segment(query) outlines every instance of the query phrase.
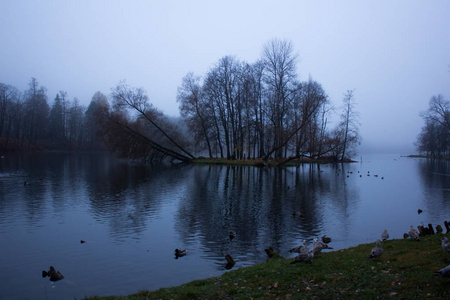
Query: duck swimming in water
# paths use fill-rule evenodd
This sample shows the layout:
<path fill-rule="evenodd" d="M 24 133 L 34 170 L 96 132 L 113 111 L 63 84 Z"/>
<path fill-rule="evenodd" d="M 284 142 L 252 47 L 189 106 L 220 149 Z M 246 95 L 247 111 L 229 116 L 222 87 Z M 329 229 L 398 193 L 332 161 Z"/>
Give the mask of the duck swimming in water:
<path fill-rule="evenodd" d="M 184 250 L 180 249 L 175 249 L 175 256 L 176 258 L 184 256 L 187 254 L 187 250 L 183 249 Z"/>
<path fill-rule="evenodd" d="M 42 277 L 44 278 L 48 276 L 49 278 L 50 276 L 50 281 L 57 281 L 65 278 L 64 277 L 64 276 L 52 266 L 50 266 L 49 271 L 42 270 Z"/>
<path fill-rule="evenodd" d="M 331 242 L 331 238 L 326 236 L 325 234 L 322 238 L 322 241 L 327 244 Z"/>

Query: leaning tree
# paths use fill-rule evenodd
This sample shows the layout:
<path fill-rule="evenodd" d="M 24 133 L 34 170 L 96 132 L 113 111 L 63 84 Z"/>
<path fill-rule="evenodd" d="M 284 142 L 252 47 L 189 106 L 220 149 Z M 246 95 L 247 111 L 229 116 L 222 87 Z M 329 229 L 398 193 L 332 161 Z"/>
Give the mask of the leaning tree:
<path fill-rule="evenodd" d="M 106 145 L 120 156 L 132 158 L 146 158 L 152 160 L 162 160 L 168 157 L 174 160 L 185 162 L 190 161 L 195 158 L 186 148 L 187 143 L 174 125 L 170 123 L 164 115 L 151 104 L 145 91 L 141 88 L 134 88 L 129 86 L 124 82 L 120 82 L 117 86 L 113 88 L 111 93 L 112 103 L 111 107 L 106 106 L 99 111 L 98 118 L 102 138 Z"/>

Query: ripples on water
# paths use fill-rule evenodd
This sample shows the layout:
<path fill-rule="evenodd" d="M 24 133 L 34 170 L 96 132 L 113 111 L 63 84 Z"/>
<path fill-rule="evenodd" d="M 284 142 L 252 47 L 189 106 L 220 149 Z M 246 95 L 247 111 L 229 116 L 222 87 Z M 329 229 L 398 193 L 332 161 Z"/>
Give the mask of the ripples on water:
<path fill-rule="evenodd" d="M 225 271 L 225 254 L 231 254 L 236 262 L 234 269 L 266 261 L 265 248 L 270 246 L 286 257 L 294 257 L 287 251 L 305 239 L 309 242 L 325 234 L 333 238 L 332 245 L 336 250 L 378 239 L 384 227 L 388 229 L 392 238 L 400 238 L 410 225 L 443 223 L 450 210 L 450 171 L 448 162 L 390 156 L 360 157 L 358 163 L 339 165 L 303 165 L 296 168 L 269 168 L 206 166 L 153 166 L 128 165 L 107 155 L 92 155 L 37 154 L 18 156 L 8 156 L 0 160 L 0 230 L 2 266 L 0 270 L 1 299 L 25 298 L 40 299 L 70 299 L 96 295 L 129 294 L 142 289 L 152 289 L 180 284 L 191 280 L 220 275 Z M 53 284 L 39 275 L 51 265 L 61 272 L 66 278 Z M 188 249 L 188 255 L 175 259 L 174 248 Z M 232 230 L 237 236 L 231 240 L 228 235 Z M 417 215 L 417 208 L 423 209 L 424 213 Z M 294 211 L 303 215 L 293 215 Z"/>

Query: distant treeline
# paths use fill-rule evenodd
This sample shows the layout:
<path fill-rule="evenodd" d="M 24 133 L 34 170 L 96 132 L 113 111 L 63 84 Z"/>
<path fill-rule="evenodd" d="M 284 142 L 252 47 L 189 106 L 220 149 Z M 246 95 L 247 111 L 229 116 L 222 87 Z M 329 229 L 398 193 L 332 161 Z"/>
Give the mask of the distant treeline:
<path fill-rule="evenodd" d="M 36 79 L 32 78 L 29 83 L 29 88 L 22 93 L 17 88 L 0 82 L 0 149 L 11 150 L 97 150 L 102 148 L 102 144 L 96 134 L 98 127 L 94 116 L 98 106 L 107 102 L 106 96 L 98 92 L 94 95 L 88 108 L 83 107 L 76 98 L 70 101 L 65 91 L 60 91 L 56 96 L 51 107 L 49 106 L 47 93 L 45 87 L 39 85 Z"/>
<path fill-rule="evenodd" d="M 34 77 L 30 82 L 30 88 L 22 94 L 13 87 L 2 84 L 0 88 L 1 135 L 6 148 L 12 139 L 23 147 L 24 143 L 32 144 L 39 140 L 47 139 L 55 144 L 63 143 L 86 148 L 100 147 L 101 143 L 120 156 L 154 160 L 167 158 L 184 161 L 189 161 L 200 156 L 240 159 L 262 158 L 265 162 L 269 159 L 292 159 L 304 157 L 320 158 L 326 156 L 339 160 L 352 156 L 359 141 L 357 113 L 355 109 L 354 91 L 350 90 L 343 95 L 343 104 L 339 114 L 339 121 L 333 128 L 329 128 L 329 119 L 333 110 L 328 97 L 321 84 L 313 80 L 300 81 L 296 70 L 297 58 L 289 41 L 273 39 L 263 46 L 262 57 L 255 63 L 242 62 L 233 56 L 224 56 L 202 77 L 189 73 L 182 79 L 177 98 L 182 119 L 169 118 L 151 104 L 144 89 L 130 87 L 123 81 L 112 89 L 109 99 L 98 91 L 94 96 L 88 108 L 81 107 L 77 100 L 69 101 L 65 92 L 58 93 L 51 108 L 48 104 L 45 88 L 39 86 Z"/>
<path fill-rule="evenodd" d="M 437 157 L 450 155 L 450 102 L 441 95 L 432 96 L 429 102 L 429 107 L 427 111 L 420 113 L 425 123 L 418 137 L 416 145 L 419 152 L 428 156 Z"/>

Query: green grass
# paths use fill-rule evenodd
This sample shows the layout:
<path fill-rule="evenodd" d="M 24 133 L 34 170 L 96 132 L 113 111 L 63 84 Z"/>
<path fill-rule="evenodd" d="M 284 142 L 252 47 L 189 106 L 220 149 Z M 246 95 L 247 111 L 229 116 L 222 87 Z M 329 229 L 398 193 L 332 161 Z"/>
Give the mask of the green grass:
<path fill-rule="evenodd" d="M 272 258 L 266 262 L 250 267 L 243 268 L 226 272 L 221 276 L 203 280 L 196 280 L 177 287 L 165 288 L 154 291 L 141 291 L 136 294 L 125 296 L 93 297 L 88 299 L 252 299 L 310 299 L 387 298 L 416 299 L 428 298 L 439 299 L 450 299 L 450 279 L 435 277 L 433 272 L 450 264 L 450 254 L 444 252 L 440 244 L 440 239 L 445 235 L 438 234 L 425 237 L 419 242 L 408 239 L 398 240 L 389 240 L 383 243 L 384 253 L 380 258 L 372 259 L 368 258 L 371 249 L 376 243 L 365 244 L 350 248 L 333 252 L 323 252 L 315 257 L 312 264 L 306 264 L 302 263 L 290 264 L 293 259 L 285 259 L 280 256 Z"/>

